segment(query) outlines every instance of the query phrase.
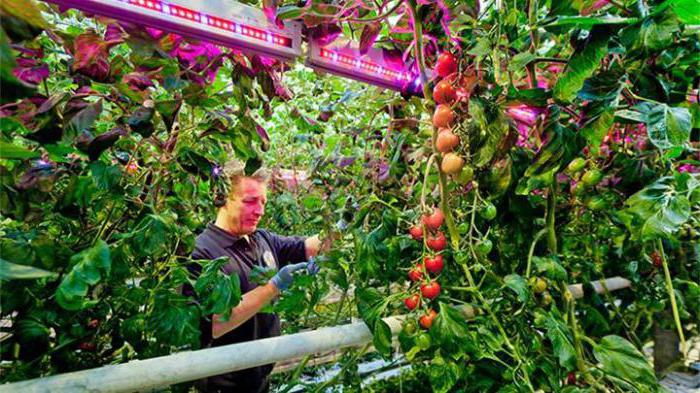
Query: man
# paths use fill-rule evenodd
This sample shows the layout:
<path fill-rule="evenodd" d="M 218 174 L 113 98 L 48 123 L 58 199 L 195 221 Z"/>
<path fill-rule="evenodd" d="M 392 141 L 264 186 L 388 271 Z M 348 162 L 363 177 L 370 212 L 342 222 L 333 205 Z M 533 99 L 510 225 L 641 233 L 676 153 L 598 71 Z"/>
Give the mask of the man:
<path fill-rule="evenodd" d="M 282 236 L 257 228 L 258 223 L 265 211 L 268 175 L 266 170 L 260 169 L 248 177 L 244 173 L 244 166 L 241 162 L 235 161 L 226 164 L 223 169 L 223 183 L 225 190 L 219 192 L 215 202 L 218 208 L 216 221 L 212 223 L 197 237 L 192 259 L 214 259 L 226 255 L 231 259 L 224 267 L 224 273 L 239 275 L 243 295 L 240 303 L 234 307 L 228 320 L 224 320 L 218 315 L 213 315 L 210 321 L 202 321 L 203 346 L 219 346 L 280 335 L 279 318 L 274 314 L 258 313 L 261 309 L 291 285 L 294 272 L 314 274 L 319 270 L 312 258 L 329 247 L 328 242 L 320 242 L 318 235 L 307 238 Z M 268 377 L 273 367 L 272 364 L 212 377 L 199 383 L 199 389 L 209 392 L 259 393 L 269 391 Z M 250 281 L 250 272 L 257 267 L 279 269 L 278 273 L 263 286 Z"/>

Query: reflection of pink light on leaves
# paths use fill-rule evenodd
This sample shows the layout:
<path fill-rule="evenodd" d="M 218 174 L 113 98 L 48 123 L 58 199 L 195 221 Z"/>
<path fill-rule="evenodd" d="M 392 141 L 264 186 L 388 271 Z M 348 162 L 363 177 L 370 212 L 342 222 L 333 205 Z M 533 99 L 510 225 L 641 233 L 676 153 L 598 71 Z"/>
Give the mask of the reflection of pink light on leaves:
<path fill-rule="evenodd" d="M 583 15 L 587 15 L 592 13 L 597 10 L 609 4 L 611 0 L 597 0 L 597 1 L 588 7 L 585 8 L 581 10 L 581 14 Z"/>
<path fill-rule="evenodd" d="M 518 105 L 510 106 L 505 110 L 509 117 L 518 122 L 524 123 L 530 126 L 535 125 L 538 117 L 545 111 L 541 108 L 534 107 L 524 104 L 520 104 Z"/>
<path fill-rule="evenodd" d="M 680 173 L 689 173 L 693 174 L 696 173 L 700 173 L 700 166 L 695 166 L 691 164 L 687 163 L 689 164 L 683 164 L 678 167 L 677 170 Z"/>

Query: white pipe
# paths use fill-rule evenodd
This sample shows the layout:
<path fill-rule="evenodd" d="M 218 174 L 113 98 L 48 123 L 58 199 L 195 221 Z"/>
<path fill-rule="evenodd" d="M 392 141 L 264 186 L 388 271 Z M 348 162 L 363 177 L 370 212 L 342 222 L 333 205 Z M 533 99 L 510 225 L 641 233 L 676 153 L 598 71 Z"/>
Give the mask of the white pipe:
<path fill-rule="evenodd" d="M 596 293 L 601 294 L 607 290 L 609 292 L 615 291 L 621 289 L 630 287 L 631 283 L 630 281 L 621 277 L 617 276 L 601 280 L 597 280 L 590 283 L 593 287 Z M 571 292 L 574 298 L 582 298 L 584 295 L 583 284 L 574 284 L 568 286 L 569 291 Z"/>
<path fill-rule="evenodd" d="M 0 385 L 0 393 L 19 392 L 27 393 L 31 392 L 43 393 L 87 391 L 94 392 L 122 392 L 149 391 L 169 385 L 200 379 L 211 376 L 296 358 L 306 355 L 347 347 L 363 345 L 372 341 L 372 334 L 363 322 L 359 322 L 339 326 L 323 328 L 311 331 L 195 351 L 187 351 L 145 360 L 137 360 L 117 365 L 113 365 L 8 384 Z M 605 279 L 608 290 L 612 291 L 630 286 L 629 280 L 618 277 Z M 384 318 L 394 335 L 399 332 L 404 315 Z M 582 284 L 573 284 L 568 287 L 575 297 L 583 297 Z M 599 294 L 605 290 L 599 282 L 595 281 L 591 283 Z M 474 316 L 472 310 L 465 310 L 466 317 Z"/>

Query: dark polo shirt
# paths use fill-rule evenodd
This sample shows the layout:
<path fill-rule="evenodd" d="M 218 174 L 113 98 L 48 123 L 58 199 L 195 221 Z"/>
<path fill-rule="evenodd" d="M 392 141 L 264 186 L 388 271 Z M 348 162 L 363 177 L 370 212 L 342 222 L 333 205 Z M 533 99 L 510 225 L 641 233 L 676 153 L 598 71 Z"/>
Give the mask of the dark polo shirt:
<path fill-rule="evenodd" d="M 245 237 L 234 236 L 210 222 L 207 227 L 196 239 L 192 259 L 215 259 L 227 255 L 230 260 L 222 269 L 228 275 L 234 273 L 239 276 L 242 294 L 248 292 L 259 286 L 249 280 L 251 270 L 256 266 L 280 268 L 290 263 L 306 261 L 305 238 L 280 236 L 265 230 L 260 229 Z M 217 339 L 211 337 L 211 318 L 204 318 L 201 323 L 203 347 L 213 347 L 277 336 L 281 333 L 279 319 L 275 314 L 259 313 L 239 327 Z M 267 378 L 274 366 L 270 364 L 208 378 L 199 384 L 202 390 L 217 392 L 255 393 L 267 391 L 269 384 Z M 201 270 L 200 265 L 192 264 L 190 270 L 197 276 Z"/>

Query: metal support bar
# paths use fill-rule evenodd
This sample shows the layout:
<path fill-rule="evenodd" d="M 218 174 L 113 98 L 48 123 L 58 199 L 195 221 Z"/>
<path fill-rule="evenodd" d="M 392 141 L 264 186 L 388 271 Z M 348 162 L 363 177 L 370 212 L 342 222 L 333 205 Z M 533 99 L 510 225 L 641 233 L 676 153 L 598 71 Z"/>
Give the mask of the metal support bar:
<path fill-rule="evenodd" d="M 148 391 L 170 385 L 300 357 L 305 355 L 318 353 L 347 347 L 363 345 L 372 341 L 372 334 L 363 322 L 359 322 L 259 340 L 194 351 L 187 351 L 145 360 L 137 360 L 122 364 L 113 365 L 8 384 L 0 385 L 0 393 L 19 392 L 27 393 L 32 392 L 74 392 L 79 391 L 102 392 L 123 392 Z M 612 291 L 630 286 L 630 281 L 619 277 L 605 279 L 607 289 Z M 394 335 L 398 333 L 405 315 L 384 318 Z M 575 297 L 583 297 L 582 284 L 573 284 L 568 287 Z M 603 286 L 598 280 L 591 283 L 598 293 L 604 292 Z"/>

